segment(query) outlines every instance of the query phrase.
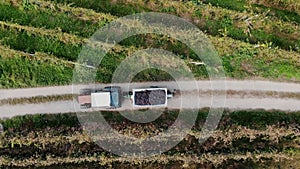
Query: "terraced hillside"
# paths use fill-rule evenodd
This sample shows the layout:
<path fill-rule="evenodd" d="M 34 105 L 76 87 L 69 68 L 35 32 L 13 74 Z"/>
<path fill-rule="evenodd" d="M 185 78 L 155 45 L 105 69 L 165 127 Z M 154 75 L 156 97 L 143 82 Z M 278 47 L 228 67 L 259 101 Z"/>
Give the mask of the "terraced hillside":
<path fill-rule="evenodd" d="M 2 0 L 0 4 L 0 88 L 15 88 L 72 84 L 73 68 L 77 65 L 76 61 L 82 47 L 94 33 L 94 32 L 117 18 L 131 14 L 150 11 L 167 13 L 182 17 L 195 25 L 207 35 L 219 54 L 228 79 L 262 79 L 278 81 L 300 81 L 300 3 L 296 0 L 273 0 L 258 1 L 252 0 L 152 0 L 145 1 L 118 0 Z M 300 112 L 284 112 L 259 110 L 226 112 L 219 125 L 216 132 L 202 145 L 198 143 L 200 137 L 199 132 L 205 121 L 208 110 L 199 110 L 197 122 L 182 142 L 170 150 L 152 158 L 142 159 L 135 159 L 119 157 L 104 150 L 93 142 L 83 130 L 74 114 L 42 115 L 22 116 L 0 121 L 5 126 L 5 132 L 0 134 L 0 168 L 109 168 L 255 168 L 298 168 L 300 158 Z M 150 47 L 166 49 L 174 53 L 184 60 L 191 69 L 197 79 L 208 79 L 205 65 L 195 65 L 190 63 L 200 61 L 190 49 L 181 42 L 166 36 L 151 34 L 145 34 L 128 38 L 115 46 L 106 56 L 97 70 L 97 82 L 105 83 L 110 82 L 112 75 L 118 64 L 133 52 Z M 177 110 L 166 110 L 158 120 L 144 125 L 131 122 L 125 119 L 119 114 L 103 112 L 109 124 L 121 133 L 129 136 L 142 137 L 156 134 L 166 129 L 168 125 L 173 123 L 178 114 Z M 169 75 L 161 71 L 150 69 L 140 73 L 135 77 L 134 81 L 157 80 L 171 80 Z M 72 100 L 72 94 L 63 96 L 35 97 L 27 101 L 31 103 L 55 100 Z M 4 100 L 12 104 L 26 101 L 22 100 Z"/>

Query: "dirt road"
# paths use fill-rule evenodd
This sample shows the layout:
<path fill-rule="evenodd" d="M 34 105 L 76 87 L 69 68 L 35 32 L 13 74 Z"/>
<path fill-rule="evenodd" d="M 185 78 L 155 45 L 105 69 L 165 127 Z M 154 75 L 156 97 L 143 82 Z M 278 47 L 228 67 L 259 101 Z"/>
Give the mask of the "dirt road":
<path fill-rule="evenodd" d="M 121 86 L 122 90 L 124 91 L 139 87 L 139 88 L 153 86 L 163 86 L 172 89 L 181 89 L 181 91 L 194 91 L 192 92 L 182 92 L 182 94 L 168 100 L 168 108 L 173 109 L 184 108 L 182 109 L 212 107 L 223 107 L 231 109 L 268 109 L 266 110 L 274 109 L 286 111 L 300 111 L 300 99 L 284 98 L 274 98 L 267 96 L 263 98 L 259 97 L 233 97 L 227 96 L 226 101 L 220 96 L 214 96 L 213 98 L 209 96 L 201 96 L 201 91 L 214 90 L 223 90 L 224 86 L 217 85 L 215 88 L 211 88 L 211 81 L 204 81 L 190 82 L 186 81 L 184 82 L 170 82 L 143 83 L 121 84 L 114 84 Z M 51 102 L 39 104 L 4 105 L 0 107 L 0 118 L 7 118 L 19 115 L 45 113 L 59 113 L 74 112 L 79 109 L 75 101 L 60 101 L 58 102 Z M 240 91 L 250 91 L 263 92 L 267 91 L 295 93 L 300 94 L 300 84 L 294 83 L 285 83 L 266 81 L 227 81 L 227 90 Z M 18 89 L 0 90 L 0 99 L 30 97 L 41 95 L 45 96 L 78 93 L 79 89 L 93 85 L 78 85 L 76 86 L 66 86 L 46 87 L 38 88 Z M 118 110 L 131 109 L 132 105 L 129 99 L 124 99 L 122 106 L 123 107 Z M 99 84 L 96 86 L 100 88 L 106 86 L 108 84 Z M 200 89 L 199 93 L 194 92 L 197 88 Z M 219 102 L 218 105 L 211 103 L 213 102 Z"/>
<path fill-rule="evenodd" d="M 226 81 L 227 90 L 242 91 L 268 91 L 287 92 L 300 93 L 300 83 L 289 83 L 266 81 L 250 81 L 246 80 L 244 81 L 234 80 Z M 68 86 L 62 86 L 44 87 L 36 88 L 14 89 L 5 89 L 7 90 L 0 89 L 0 99 L 13 98 L 30 97 L 42 95 L 44 96 L 48 95 L 69 94 L 74 93 L 78 93 L 79 89 L 81 88 L 93 86 L 94 85 L 76 85 L 74 86 L 70 85 Z M 140 83 L 130 83 L 130 89 L 138 87 L 161 86 L 165 86 L 171 88 L 177 88 L 182 85 L 183 89 L 194 90 L 198 88 L 201 90 L 208 90 L 212 89 L 210 84 L 213 82 L 207 81 L 197 81 L 196 84 L 193 82 L 182 81 L 178 82 L 162 82 Z M 114 84 L 120 86 L 121 86 L 124 91 L 129 84 Z M 97 84 L 97 87 L 102 88 L 109 85 L 107 84 Z M 218 87 L 213 89 L 218 90 Z"/>

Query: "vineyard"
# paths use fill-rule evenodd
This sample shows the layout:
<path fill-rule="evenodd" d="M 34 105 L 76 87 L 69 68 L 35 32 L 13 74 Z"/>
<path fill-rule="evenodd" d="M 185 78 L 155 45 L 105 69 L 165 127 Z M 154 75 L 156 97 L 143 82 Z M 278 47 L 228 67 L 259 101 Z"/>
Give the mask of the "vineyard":
<path fill-rule="evenodd" d="M 198 141 L 201 137 L 199 133 L 205 121 L 207 114 L 207 110 L 200 110 L 196 124 L 183 141 L 170 150 L 158 156 L 141 160 L 132 158 L 119 157 L 103 149 L 93 142 L 87 133 L 82 129 L 78 120 L 75 114 L 42 115 L 22 116 L 2 121 L 7 130 L 1 136 L 0 153 L 1 151 L 0 164 L 3 167 L 14 168 L 48 167 L 55 168 L 71 168 L 98 167 L 102 168 L 111 167 L 142 167 L 159 168 L 163 166 L 172 166 L 176 168 L 197 168 L 201 167 L 206 168 L 238 168 L 251 165 L 258 168 L 270 166 L 274 168 L 280 166 L 284 168 L 297 167 L 299 158 L 299 140 L 300 136 L 299 131 L 299 112 L 292 113 L 257 111 L 238 111 L 224 114 L 217 130 L 209 139 L 200 146 Z M 109 124 L 116 130 L 125 135 L 139 138 L 160 132 L 166 129 L 171 122 L 177 117 L 178 111 L 165 111 L 161 117 L 154 122 L 148 123 L 144 125 L 134 123 L 127 120 L 119 114 L 113 114 L 110 112 L 102 112 Z M 140 130 L 144 131 L 141 136 Z M 117 141 L 117 138 L 110 141 Z"/>
<path fill-rule="evenodd" d="M 220 57 L 228 79 L 259 79 L 300 82 L 300 1 L 294 0 L 175 0 L 117 0 L 22 0 L 1 0 L 0 5 L 0 89 L 63 85 L 72 84 L 73 71 L 82 48 L 98 29 L 120 17 L 141 12 L 162 12 L 182 17 L 202 30 L 214 46 Z M 200 132 L 207 116 L 208 109 L 198 111 L 198 117 L 193 128 L 181 142 L 170 150 L 154 157 L 142 159 L 120 157 L 109 152 L 94 143 L 78 121 L 76 114 L 38 115 L 19 116 L 1 121 L 6 131 L 0 134 L 0 168 L 47 168 L 51 169 L 112 168 L 272 168 L 296 168 L 300 166 L 300 112 L 286 112 L 258 110 L 232 111 L 226 110 L 215 133 L 202 144 L 198 143 L 202 137 Z M 186 62 L 196 79 L 209 79 L 205 65 L 195 65 L 190 62 L 201 62 L 194 52 L 181 42 L 168 36 L 153 34 L 143 34 L 130 37 L 115 45 L 106 55 L 97 71 L 96 82 L 109 83 L 117 67 L 127 56 L 139 50 L 149 48 L 161 48 L 174 53 Z M 165 130 L 172 124 L 178 115 L 178 110 L 165 110 L 158 120 L 145 124 L 137 124 L 126 119 L 118 113 L 102 112 L 109 124 L 121 134 L 141 138 L 156 134 Z M 73 100 L 74 95 L 39 96 L 34 97 L 0 100 L 0 106 L 6 104 L 41 103 L 55 101 Z M 157 80 L 174 80 L 166 72 L 150 69 L 139 73 L 133 80 L 138 81 Z M 299 99 L 299 94 L 287 93 L 263 93 L 265 95 Z M 247 95 L 247 93 L 228 91 L 232 95 Z M 130 22 L 121 26 L 131 29 L 133 24 Z M 259 92 L 250 94 L 258 96 Z M 118 142 L 117 137 L 111 141 Z M 103 137 L 103 140 L 112 139 Z M 166 140 L 155 140 L 161 142 Z"/>
<path fill-rule="evenodd" d="M 0 5 L 0 30 L 1 88 L 10 88 L 70 84 L 72 80 L 72 70 L 82 47 L 97 29 L 121 16 L 134 13 L 148 11 L 163 12 L 183 17 L 197 26 L 208 36 L 221 58 L 227 77 L 237 79 L 275 79 L 281 81 L 296 81 L 300 79 L 299 65 L 300 41 L 299 15 L 288 10 L 289 14 L 280 17 L 278 13 L 284 11 L 276 6 L 268 8 L 262 4 L 257 4 L 252 1 L 247 2 L 239 1 L 236 5 L 233 1 L 207 1 L 203 3 L 199 1 L 166 1 L 162 0 L 145 2 L 141 1 L 121 1 L 113 2 L 107 1 L 103 2 L 93 1 L 88 2 L 75 0 L 51 1 L 33 1 L 25 4 L 21 1 L 5 0 Z M 126 56 L 138 50 L 149 47 L 166 49 L 185 59 L 187 63 L 198 60 L 193 52 L 182 43 L 171 38 L 152 34 L 134 36 L 124 40 L 112 49 L 99 68 L 96 80 L 100 82 L 109 82 L 116 67 Z M 204 66 L 196 66 L 192 64 L 188 64 L 197 79 L 207 78 L 207 73 Z M 142 81 L 150 75 L 166 76 L 154 70 L 144 71 L 135 81 Z M 294 8 L 286 4 L 287 9 L 297 9 L 297 2 Z M 243 6 L 243 10 L 237 7 L 238 3 Z M 165 80 L 161 78 L 157 80 Z"/>

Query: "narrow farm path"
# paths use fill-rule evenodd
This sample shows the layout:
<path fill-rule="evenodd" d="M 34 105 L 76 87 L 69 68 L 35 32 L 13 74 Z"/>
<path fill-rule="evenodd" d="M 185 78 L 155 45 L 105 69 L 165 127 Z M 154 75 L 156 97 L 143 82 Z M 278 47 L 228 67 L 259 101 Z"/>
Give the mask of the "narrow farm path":
<path fill-rule="evenodd" d="M 168 108 L 171 109 L 185 108 L 183 109 L 193 108 L 214 107 L 223 107 L 230 109 L 264 109 L 269 110 L 273 109 L 287 111 L 300 111 L 300 99 L 296 98 L 278 98 L 270 96 L 253 96 L 249 97 L 240 95 L 230 96 L 229 94 L 224 101 L 221 95 L 218 99 L 218 95 L 211 96 L 206 94 L 200 94 L 205 91 L 214 91 L 223 90 L 224 86 L 221 85 L 211 88 L 211 81 L 198 81 L 194 82 L 186 81 L 181 81 L 179 82 L 156 82 L 113 84 L 121 86 L 122 90 L 125 91 L 135 88 L 140 88 L 152 86 L 159 86 L 166 87 L 170 89 L 181 89 L 180 95 L 176 95 L 172 98 L 168 100 Z M 74 112 L 79 109 L 75 101 L 69 100 L 71 101 L 60 101 L 35 104 L 0 105 L 0 118 L 7 118 L 19 115 L 46 113 L 61 113 Z M 300 94 L 300 84 L 295 83 L 264 81 L 248 81 L 230 80 L 226 82 L 227 90 L 239 92 L 254 92 L 258 93 L 271 92 L 278 92 L 285 93 Z M 75 94 L 79 92 L 79 89 L 93 86 L 91 85 L 78 85 L 74 86 L 71 85 L 67 86 L 58 86 L 34 88 L 0 90 L 0 100 L 11 98 L 24 98 L 38 96 L 44 96 L 70 94 L 74 93 Z M 130 99 L 124 99 L 122 103 L 122 107 L 116 110 L 123 110 L 132 108 Z M 98 84 L 95 86 L 101 88 L 110 84 Z M 212 104 L 213 100 L 220 101 L 220 104 L 216 105 Z M 213 81 L 217 84 L 222 84 L 217 81 Z M 198 93 L 196 92 L 197 88 L 199 89 Z M 93 111 L 91 109 L 84 111 Z M 93 109 L 97 111 L 102 109 Z"/>

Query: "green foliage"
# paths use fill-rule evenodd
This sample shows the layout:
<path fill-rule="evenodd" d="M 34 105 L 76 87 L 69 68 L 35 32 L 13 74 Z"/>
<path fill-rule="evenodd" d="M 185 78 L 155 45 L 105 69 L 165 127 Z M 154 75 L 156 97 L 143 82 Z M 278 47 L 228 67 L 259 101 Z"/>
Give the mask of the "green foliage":
<path fill-rule="evenodd" d="M 224 10 L 223 13 L 217 13 L 216 14 L 217 10 L 213 11 L 207 10 L 201 6 L 196 6 L 193 8 L 198 10 L 196 15 L 193 11 L 192 15 L 200 17 L 201 18 L 196 18 L 202 21 L 197 24 L 201 30 L 206 32 L 214 36 L 219 35 L 223 36 L 225 35 L 236 39 L 241 40 L 255 44 L 259 42 L 261 43 L 268 42 L 273 40 L 274 45 L 288 50 L 292 49 L 297 51 L 299 50 L 300 40 L 299 39 L 295 40 L 292 38 L 288 38 L 284 35 L 277 33 L 271 33 L 264 29 L 260 31 L 261 28 L 256 28 L 258 29 L 251 30 L 247 33 L 242 29 L 235 25 L 233 20 L 234 16 L 226 16 L 228 15 L 232 15 Z M 143 13 L 144 9 L 136 8 L 138 5 L 153 11 L 159 12 L 163 11 L 164 12 L 181 16 L 187 17 L 181 13 L 186 12 L 188 17 L 191 17 L 188 19 L 196 19 L 189 16 L 188 16 L 190 11 L 186 11 L 178 12 L 178 10 L 173 10 L 177 7 L 187 8 L 185 7 L 189 6 L 184 3 L 179 4 L 179 2 L 175 5 L 171 3 L 167 4 L 163 7 L 153 6 L 137 2 L 123 4 L 122 2 L 114 2 L 116 3 L 111 2 L 112 5 L 120 5 L 128 8 L 131 4 L 135 7 L 131 7 L 138 10 Z M 75 4 L 80 6 L 84 4 L 74 2 Z M 228 30 L 228 34 L 223 32 L 224 29 Z M 204 16 L 202 11 L 206 12 L 205 16 Z M 218 16 L 225 14 L 225 17 Z M 240 25 L 243 21 L 239 21 Z M 159 2 L 164 3 L 164 0 Z M 112 14 L 118 15 L 117 14 L 112 12 Z M 258 30 L 261 33 L 257 33 Z M 284 43 L 288 41 L 290 43 Z M 254 32 L 252 35 L 252 31 Z M 270 26 L 270 24 L 267 25 Z"/>
<path fill-rule="evenodd" d="M 99 12 L 109 13 L 113 14 L 117 16 L 125 16 L 131 14 L 138 13 L 142 11 L 148 11 L 150 10 L 146 10 L 146 8 L 142 6 L 134 6 L 130 4 L 124 3 L 120 1 L 122 4 L 117 3 L 113 3 L 109 0 L 100 0 L 102 1 L 94 0 L 50 0 L 59 3 L 64 3 L 71 4 L 75 7 L 80 7 L 92 9 Z"/>
<path fill-rule="evenodd" d="M 28 1 L 30 0 L 22 0 L 22 7 L 25 9 L 30 9 L 31 5 L 32 4 Z"/>
<path fill-rule="evenodd" d="M 51 38 L 37 35 L 33 35 L 25 31 L 9 30 L 0 28 L 0 38 L 2 39 L 1 43 L 4 45 L 9 46 L 14 49 L 24 51 L 29 53 L 42 52 L 52 54 L 57 56 L 58 57 L 64 58 L 71 61 L 75 61 L 81 49 L 80 45 L 76 45 L 66 44 L 56 39 Z"/>
<path fill-rule="evenodd" d="M 278 46 L 284 49 L 288 50 L 292 49 L 296 51 L 298 50 L 296 46 L 300 46 L 300 40 L 296 39 L 291 39 L 274 34 L 265 32 L 264 30 L 252 30 L 250 31 L 251 35 L 250 34 L 246 34 L 244 30 L 237 28 L 233 25 L 233 22 L 230 18 L 226 18 L 226 17 L 222 20 L 218 20 L 216 21 L 208 19 L 203 27 L 204 31 L 214 36 L 227 36 L 237 40 L 241 40 L 253 44 L 268 42 L 272 42 L 274 46 L 274 47 Z M 226 32 L 223 31 L 226 30 Z"/>
<path fill-rule="evenodd" d="M 77 118 L 76 114 L 54 114 L 56 115 L 50 114 L 38 114 L 34 115 L 31 115 L 17 116 L 10 119 L 2 120 L 1 119 L 1 123 L 4 125 L 5 129 L 11 132 L 19 132 L 30 131 L 34 131 L 42 129 L 54 127 L 54 128 L 59 127 L 77 127 L 81 126 Z"/>
<path fill-rule="evenodd" d="M 209 3 L 215 6 L 216 6 L 229 9 L 232 10 L 240 11 L 241 12 L 246 11 L 251 12 L 252 9 L 255 12 L 264 12 L 269 11 L 270 14 L 275 16 L 285 21 L 291 21 L 295 22 L 300 23 L 300 17 L 296 12 L 272 8 L 257 4 L 249 4 L 248 5 L 247 0 L 204 0 L 201 2 L 209 4 L 207 3 Z"/>
<path fill-rule="evenodd" d="M 252 111 L 237 111 L 230 113 L 230 119 L 231 117 L 233 123 L 235 123 L 239 125 L 247 126 L 251 128 L 262 128 L 268 125 L 278 124 L 283 125 L 292 125 L 290 124 L 300 125 L 300 112 L 296 112 L 292 113 L 276 111 L 269 111 L 258 110 L 254 110 Z"/>
<path fill-rule="evenodd" d="M 32 86 L 30 87 L 37 86 L 62 85 L 70 83 L 72 79 L 72 68 L 64 66 L 60 64 L 47 63 L 42 61 L 36 60 L 34 58 L 30 59 L 23 57 L 18 57 L 4 58 L 0 56 L 0 88 L 5 88 L 12 87 L 16 88 L 25 87 Z"/>
<path fill-rule="evenodd" d="M 279 58 L 271 61 L 261 55 L 256 55 L 257 50 L 250 46 L 245 49 L 245 51 L 254 51 L 249 53 L 241 51 L 244 49 L 232 49 L 234 53 L 226 53 L 222 55 L 223 65 L 227 76 L 237 78 L 244 78 L 256 76 L 270 78 L 288 79 L 295 78 L 299 78 L 298 74 L 297 64 L 292 61 L 285 61 L 285 59 Z M 89 21 L 85 22 L 75 18 L 70 14 L 56 12 L 52 13 L 36 9 L 26 10 L 28 11 L 19 10 L 9 5 L 1 4 L 0 16 L 5 20 L 11 20 L 17 23 L 52 29 L 59 27 L 63 31 L 74 33 L 83 36 L 90 34 L 97 27 Z M 52 54 L 68 60 L 75 61 L 81 49 L 81 44 L 75 45 L 66 44 L 53 37 L 43 36 L 34 34 L 24 31 L 2 28 L 0 32 L 1 43 L 14 49 L 24 51 L 30 53 L 34 53 L 38 51 Z M 300 41 L 294 41 L 265 32 L 261 30 L 251 30 L 251 37 L 241 29 L 236 28 L 233 21 L 229 15 L 226 15 L 220 19 L 216 19 L 212 14 L 211 18 L 205 18 L 204 23 L 199 25 L 201 29 L 213 35 L 228 36 L 240 40 L 253 43 L 261 42 L 266 43 L 272 42 L 271 48 L 278 45 L 285 48 L 289 48 L 300 43 Z M 138 49 L 148 47 L 166 49 L 178 55 L 185 60 L 201 61 L 195 53 L 182 43 L 176 40 L 166 37 L 149 34 L 130 37 L 124 40 L 120 44 L 126 47 L 136 46 Z M 96 78 L 96 82 L 110 82 L 114 71 L 119 63 L 126 57 L 127 53 L 117 52 L 112 52 L 105 57 L 100 66 Z M 148 77 L 152 77 L 157 80 L 162 79 L 168 79 L 167 74 L 159 74 L 153 70 L 147 70 L 137 76 L 135 80 L 139 81 Z M 207 78 L 207 72 L 204 65 L 199 65 L 187 64 L 197 78 Z M 3 87 L 14 86 L 24 86 L 31 84 L 37 84 L 36 82 L 28 82 L 21 84 L 10 83 L 7 80 L 1 83 Z M 141 8 L 136 8 L 137 4 L 127 5 L 116 3 L 112 5 L 115 5 L 126 8 L 131 8 L 137 10 L 141 10 Z M 38 80 L 46 82 L 38 84 L 51 84 L 47 79 L 48 75 L 41 75 Z M 106 1 L 103 3 L 93 1 L 92 4 L 100 6 L 107 5 L 112 2 Z M 73 5 L 79 6 L 92 5 L 80 1 L 75 1 Z M 196 16 L 203 19 L 202 9 L 199 8 Z M 65 84 L 67 79 L 62 82 L 53 81 L 53 84 Z M 273 57 L 278 55 L 272 53 L 267 53 L 264 55 Z M 223 51 L 223 46 L 218 49 Z M 70 1 L 58 1 L 64 3 Z M 64 25 L 63 29 L 58 25 Z M 7 14 L 12 15 L 10 18 Z M 80 33 L 87 33 L 86 35 Z"/>
<path fill-rule="evenodd" d="M 246 6 L 247 5 L 245 0 L 230 0 L 232 1 L 228 0 L 205 0 L 201 2 L 205 3 L 209 3 L 215 6 L 217 6 L 228 9 L 240 11 L 243 11 L 247 9 Z"/>
<path fill-rule="evenodd" d="M 168 73 L 161 70 L 155 69 L 147 69 L 143 71 L 142 71 L 135 76 L 132 80 L 133 82 L 144 81 L 170 81 L 174 80 L 171 75 L 168 74 Z"/>
<path fill-rule="evenodd" d="M 100 24 L 93 23 L 90 21 L 84 21 L 77 19 L 70 14 L 62 13 L 54 13 L 49 10 L 48 12 L 39 10 L 38 8 L 24 11 L 2 3 L 0 3 L 0 17 L 2 21 L 7 21 L 17 23 L 21 25 L 28 25 L 41 28 L 54 29 L 60 29 L 64 32 L 66 32 L 85 37 L 90 37 L 98 29 Z M 105 22 L 104 20 L 99 22 Z"/>

